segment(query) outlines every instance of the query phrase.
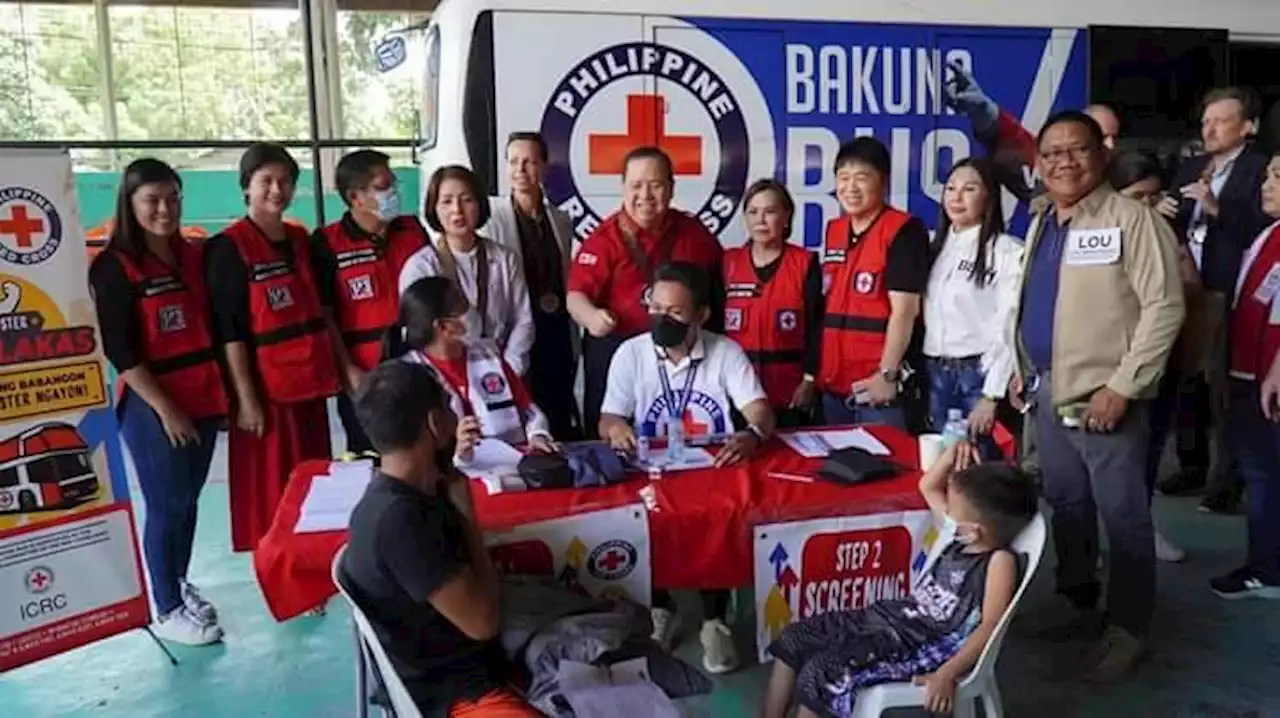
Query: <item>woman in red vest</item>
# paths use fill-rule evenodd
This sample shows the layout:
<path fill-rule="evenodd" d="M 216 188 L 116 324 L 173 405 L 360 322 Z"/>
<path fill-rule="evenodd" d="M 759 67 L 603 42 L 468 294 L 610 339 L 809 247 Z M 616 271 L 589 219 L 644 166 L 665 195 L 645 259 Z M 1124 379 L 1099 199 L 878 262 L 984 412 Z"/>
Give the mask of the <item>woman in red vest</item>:
<path fill-rule="evenodd" d="M 927 229 L 919 219 L 885 204 L 890 162 L 888 149 L 875 138 L 861 137 L 844 144 L 838 152 L 833 168 L 836 178 L 836 196 L 845 214 L 827 224 L 822 262 L 825 303 L 821 353 L 817 385 L 821 391 L 824 419 L 828 424 L 881 423 L 906 428 L 906 421 L 899 391 L 904 361 L 911 343 L 929 273 Z"/>
<path fill-rule="evenodd" d="M 792 230 L 795 204 L 785 187 L 773 179 L 762 179 L 752 184 L 745 192 L 742 205 L 750 243 L 725 252 L 723 271 L 725 287 L 725 334 L 743 346 L 756 371 L 781 427 L 805 426 L 816 397 L 815 378 L 818 369 L 823 306 L 821 265 L 818 256 L 788 242 Z"/>
<path fill-rule="evenodd" d="M 669 156 L 659 148 L 645 146 L 630 151 L 621 163 L 623 207 L 598 225 L 584 241 L 569 270 L 566 303 L 573 320 L 583 328 L 583 430 L 589 435 L 596 436 L 610 361 L 623 341 L 650 329 L 650 318 L 645 296 L 655 268 L 671 261 L 691 262 L 703 268 L 713 280 L 711 307 L 713 316 L 706 328 L 719 331 L 724 290 L 719 285 L 723 247 L 697 218 L 670 206 L 674 190 L 674 167 Z"/>
<path fill-rule="evenodd" d="M 1230 599 L 1250 597 L 1280 599 L 1280 150 L 1269 161 L 1262 190 L 1262 206 L 1268 215 L 1279 220 L 1263 231 L 1244 256 L 1239 275 L 1230 327 L 1230 398 L 1227 433 L 1236 443 L 1235 451 L 1246 486 L 1248 525 L 1248 552 L 1245 566 L 1210 582 L 1215 594 Z"/>
<path fill-rule="evenodd" d="M 333 347 L 312 274 L 306 230 L 284 222 L 284 213 L 293 197 L 300 168 L 283 146 L 260 142 L 248 148 L 240 160 L 240 182 L 248 207 L 247 216 L 227 227 L 208 244 L 207 273 L 214 318 L 234 391 L 234 423 L 230 431 L 229 485 L 233 550 L 251 551 L 269 527 L 291 471 L 301 461 L 332 456 L 325 398 L 338 394 L 339 384 Z"/>
<path fill-rule="evenodd" d="M 426 232 L 415 216 L 401 213 L 400 197 L 394 173 L 390 170 L 388 154 L 366 149 L 354 151 L 341 158 L 335 170 L 335 187 L 348 209 L 341 219 L 313 233 L 310 246 L 313 272 L 321 302 L 330 323 L 343 390 L 338 396 L 337 408 L 346 436 L 346 450 L 355 454 L 373 450 L 356 418 L 351 399 L 363 376 L 379 362 L 383 334 L 396 319 L 398 300 L 397 284 L 401 270 L 412 255 L 429 243 Z"/>
<path fill-rule="evenodd" d="M 187 579 L 195 532 L 199 495 L 209 472 L 219 427 L 227 411 L 227 397 L 216 356 L 205 287 L 201 246 L 187 242 L 180 236 L 181 180 L 170 166 L 156 159 L 140 159 L 126 167 L 119 192 L 114 226 L 107 247 L 91 264 L 89 275 L 106 356 L 119 374 L 117 407 L 123 438 L 132 455 L 145 507 L 143 547 L 158 617 L 154 632 L 162 638 L 190 645 L 205 645 L 222 639 L 216 611 Z"/>

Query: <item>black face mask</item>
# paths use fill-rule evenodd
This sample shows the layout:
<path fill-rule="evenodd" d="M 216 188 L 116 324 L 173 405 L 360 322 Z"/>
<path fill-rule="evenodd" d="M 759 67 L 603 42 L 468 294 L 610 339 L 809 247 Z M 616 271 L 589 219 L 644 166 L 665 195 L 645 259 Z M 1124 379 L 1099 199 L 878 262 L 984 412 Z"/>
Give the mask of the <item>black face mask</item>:
<path fill-rule="evenodd" d="M 651 320 L 651 335 L 656 346 L 664 348 L 672 348 L 680 345 L 685 341 L 691 325 L 667 315 L 652 315 Z"/>

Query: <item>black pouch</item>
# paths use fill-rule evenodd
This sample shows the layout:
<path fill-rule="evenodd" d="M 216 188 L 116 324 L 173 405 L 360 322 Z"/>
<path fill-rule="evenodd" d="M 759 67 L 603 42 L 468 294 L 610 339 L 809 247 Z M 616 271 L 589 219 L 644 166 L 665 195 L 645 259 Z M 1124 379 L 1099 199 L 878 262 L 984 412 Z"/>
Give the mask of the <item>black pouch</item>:
<path fill-rule="evenodd" d="M 559 453 L 533 454 L 527 455 L 520 459 L 517 468 L 520 477 L 530 489 L 555 488 L 568 488 L 573 486 L 573 479 L 569 464 L 565 456 Z"/>
<path fill-rule="evenodd" d="M 902 467 L 888 460 L 858 448 L 847 448 L 832 452 L 818 471 L 818 477 L 827 481 L 840 484 L 851 485 L 894 475 L 902 471 Z"/>

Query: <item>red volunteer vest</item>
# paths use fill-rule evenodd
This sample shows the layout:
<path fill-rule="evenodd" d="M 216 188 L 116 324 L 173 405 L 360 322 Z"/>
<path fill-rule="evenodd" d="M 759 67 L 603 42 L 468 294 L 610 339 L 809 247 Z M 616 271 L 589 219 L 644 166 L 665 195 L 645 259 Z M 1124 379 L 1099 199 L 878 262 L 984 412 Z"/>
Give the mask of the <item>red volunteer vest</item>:
<path fill-rule="evenodd" d="M 804 286 L 810 259 L 810 253 L 796 245 L 786 244 L 779 268 L 768 282 L 762 284 L 753 265 L 750 244 L 726 251 L 723 264 L 726 294 L 725 333 L 745 350 L 755 369 L 771 405 L 776 408 L 787 407 L 797 386 L 802 382 L 804 373 L 805 335 Z"/>
<path fill-rule="evenodd" d="M 869 229 L 851 244 L 850 217 L 842 216 L 827 225 L 822 263 L 824 290 L 826 296 L 820 367 L 816 385 L 824 391 L 841 396 L 849 394 L 853 382 L 866 378 L 879 370 L 890 312 L 888 292 L 884 284 L 884 275 L 890 244 L 911 216 L 887 205 Z"/>
<path fill-rule="evenodd" d="M 148 368 L 166 394 L 193 420 L 226 415 L 228 410 L 226 388 L 213 346 L 203 264 L 203 249 L 200 244 L 178 239 L 169 242 L 177 264 L 176 271 L 148 252 L 136 261 L 121 251 L 115 253 L 134 289 L 142 352 Z M 123 392 L 125 382 L 121 378 L 117 383 L 118 398 Z"/>
<path fill-rule="evenodd" d="M 365 372 L 373 369 L 381 358 L 381 340 L 386 330 L 398 317 L 398 280 L 401 270 L 409 258 L 428 243 L 426 234 L 412 217 L 399 217 L 389 225 L 385 239 L 380 246 L 367 237 L 357 238 L 351 236 L 344 230 L 342 222 L 333 223 L 321 231 L 336 260 L 336 275 L 334 283 L 334 317 L 352 361 Z"/>
<path fill-rule="evenodd" d="M 1272 304 L 1280 299 L 1277 295 L 1280 281 L 1280 226 L 1276 226 L 1270 233 L 1247 273 L 1231 318 L 1230 335 L 1230 374 L 1238 378 L 1261 380 L 1269 370 L 1280 347 L 1280 322 L 1272 322 Z"/>
<path fill-rule="evenodd" d="M 236 245 L 247 268 L 249 307 L 257 370 L 268 398 L 276 403 L 293 403 L 335 395 L 339 390 L 336 363 L 329 333 L 322 317 L 317 291 L 311 272 L 306 230 L 286 224 L 286 231 L 294 249 L 292 261 L 281 256 L 257 227 L 247 219 L 242 219 L 224 230 L 223 234 Z"/>

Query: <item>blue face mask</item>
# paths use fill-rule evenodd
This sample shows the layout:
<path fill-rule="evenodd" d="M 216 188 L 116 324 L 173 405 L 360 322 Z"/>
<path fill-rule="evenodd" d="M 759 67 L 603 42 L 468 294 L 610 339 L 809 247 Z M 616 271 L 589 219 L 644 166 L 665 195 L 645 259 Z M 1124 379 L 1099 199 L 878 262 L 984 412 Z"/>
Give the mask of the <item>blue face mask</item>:
<path fill-rule="evenodd" d="M 397 188 L 392 187 L 387 189 L 375 192 L 375 197 L 377 204 L 376 213 L 379 219 L 385 222 L 389 222 L 400 215 L 400 196 Z"/>

